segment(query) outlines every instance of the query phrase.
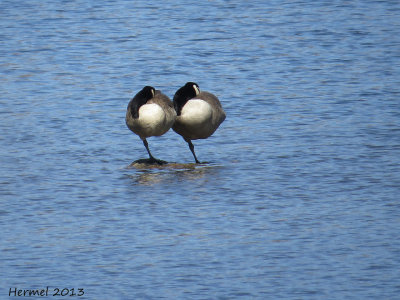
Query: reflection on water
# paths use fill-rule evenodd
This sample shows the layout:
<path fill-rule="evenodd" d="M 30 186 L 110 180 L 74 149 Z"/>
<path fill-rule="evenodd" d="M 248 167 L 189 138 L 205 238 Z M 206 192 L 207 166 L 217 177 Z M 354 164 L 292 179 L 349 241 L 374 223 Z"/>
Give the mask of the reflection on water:
<path fill-rule="evenodd" d="M 169 163 L 164 165 L 148 164 L 138 163 L 134 162 L 125 168 L 128 170 L 131 169 L 138 171 L 133 174 L 126 175 L 133 180 L 134 184 L 145 185 L 152 185 L 171 181 L 171 178 L 178 181 L 191 180 L 195 180 L 203 177 L 221 167 L 222 166 L 204 163 L 200 164 L 190 163 Z"/>

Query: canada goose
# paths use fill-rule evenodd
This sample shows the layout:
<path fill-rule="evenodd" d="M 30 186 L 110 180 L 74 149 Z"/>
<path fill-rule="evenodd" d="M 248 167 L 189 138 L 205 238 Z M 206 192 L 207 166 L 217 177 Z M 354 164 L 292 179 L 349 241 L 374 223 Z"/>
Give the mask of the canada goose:
<path fill-rule="evenodd" d="M 174 124 L 172 128 L 177 133 L 183 137 L 188 144 L 196 162 L 196 163 L 200 163 L 196 156 L 191 140 L 200 139 L 205 139 L 212 135 L 223 121 L 225 120 L 226 115 L 217 97 L 209 92 L 200 91 L 198 84 L 191 82 L 187 82 L 184 86 L 178 89 L 174 96 L 173 101 L 177 116 Z"/>
<path fill-rule="evenodd" d="M 145 86 L 142 90 L 135 95 L 130 101 L 127 108 L 126 117 L 126 123 L 127 127 L 141 138 L 150 158 L 147 162 L 152 163 L 162 164 L 166 162 L 154 158 L 150 152 L 146 138 L 153 136 L 161 136 L 169 130 L 173 124 L 176 118 L 176 113 L 174 109 L 172 101 L 164 94 L 150 86 Z"/>

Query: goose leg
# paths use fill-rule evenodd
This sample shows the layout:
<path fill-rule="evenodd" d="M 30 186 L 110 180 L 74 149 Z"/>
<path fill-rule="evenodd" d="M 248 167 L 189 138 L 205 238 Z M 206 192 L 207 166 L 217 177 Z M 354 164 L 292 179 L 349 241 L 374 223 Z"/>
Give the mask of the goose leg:
<path fill-rule="evenodd" d="M 199 164 L 200 162 L 197 158 L 194 150 L 194 146 L 191 141 L 191 140 L 190 141 L 189 139 L 185 141 L 187 142 L 192 153 L 195 159 L 195 162 Z"/>
<path fill-rule="evenodd" d="M 143 143 L 149 155 L 149 163 L 156 163 L 160 165 L 164 164 L 167 162 L 160 160 L 159 160 L 153 157 L 149 149 L 147 140 L 144 137 L 143 142 Z"/>
<path fill-rule="evenodd" d="M 150 159 L 151 160 L 155 160 L 155 159 L 152 155 L 149 149 L 147 140 L 144 138 L 143 141 L 143 143 L 149 155 Z"/>

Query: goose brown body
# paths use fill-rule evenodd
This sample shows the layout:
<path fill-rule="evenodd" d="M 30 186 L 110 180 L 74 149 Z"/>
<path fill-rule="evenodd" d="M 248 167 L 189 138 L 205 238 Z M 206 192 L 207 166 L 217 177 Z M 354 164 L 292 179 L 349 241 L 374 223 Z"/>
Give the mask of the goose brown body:
<path fill-rule="evenodd" d="M 182 136 L 187 143 L 195 159 L 196 163 L 199 163 L 194 151 L 194 147 L 191 140 L 201 139 L 205 139 L 211 136 L 225 119 L 226 115 L 218 98 L 209 92 L 201 91 L 196 83 L 188 82 L 175 93 L 174 100 L 174 105 L 177 115 L 175 122 L 172 128 L 177 133 Z"/>
<path fill-rule="evenodd" d="M 150 162 L 155 162 L 160 163 L 161 161 L 154 158 L 150 152 L 146 138 L 153 136 L 160 136 L 166 133 L 171 128 L 175 121 L 176 117 L 176 113 L 173 104 L 169 98 L 159 90 L 156 90 L 152 87 L 146 86 L 132 98 L 128 105 L 126 113 L 126 124 L 128 128 L 142 139 L 150 158 Z"/>

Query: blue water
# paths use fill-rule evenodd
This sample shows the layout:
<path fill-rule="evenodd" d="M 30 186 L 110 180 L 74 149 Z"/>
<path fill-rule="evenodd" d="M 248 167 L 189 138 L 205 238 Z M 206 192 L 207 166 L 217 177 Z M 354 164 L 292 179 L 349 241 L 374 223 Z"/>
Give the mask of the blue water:
<path fill-rule="evenodd" d="M 155 4 L 142 1 L 3 1 L 0 9 L 0 299 L 9 299 L 10 289 L 83 289 L 85 295 L 68 297 L 74 299 L 397 299 L 400 292 L 400 7 L 399 1 L 165 1 Z M 143 144 L 125 125 L 125 109 L 130 98 L 145 85 L 153 85 L 171 97 L 188 80 L 219 96 L 228 118 L 210 139 L 194 141 L 198 158 L 207 163 L 196 166 L 184 140 L 171 130 L 162 137 L 148 139 L 153 156 L 173 163 L 161 168 L 127 167 L 135 160 L 148 157 Z"/>

